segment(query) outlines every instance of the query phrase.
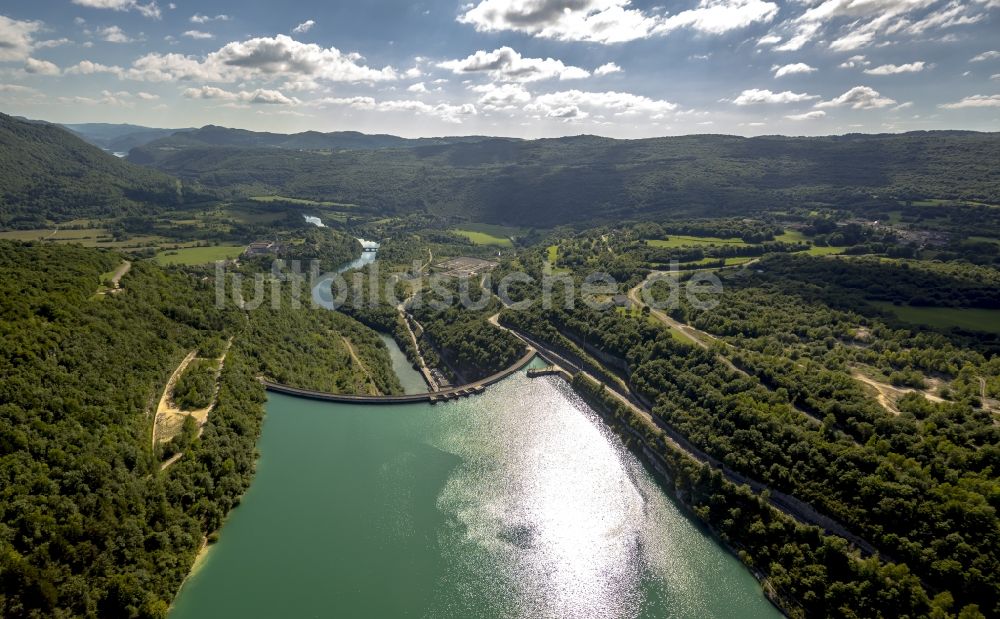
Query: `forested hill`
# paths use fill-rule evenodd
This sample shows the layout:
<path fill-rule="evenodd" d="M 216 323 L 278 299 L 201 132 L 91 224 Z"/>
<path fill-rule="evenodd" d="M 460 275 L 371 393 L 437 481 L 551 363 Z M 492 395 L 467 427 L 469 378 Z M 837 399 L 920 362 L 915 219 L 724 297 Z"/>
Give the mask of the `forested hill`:
<path fill-rule="evenodd" d="M 318 151 L 367 150 L 390 148 L 403 148 L 476 142 L 488 139 L 481 136 L 426 138 L 409 139 L 387 134 L 367 134 L 351 131 L 324 132 L 310 131 L 293 134 L 284 134 L 252 131 L 208 125 L 199 129 L 178 131 L 148 144 L 148 151 L 168 151 L 183 148 L 214 146 L 265 148 Z M 136 158 L 141 162 L 144 154 L 137 153 Z"/>
<path fill-rule="evenodd" d="M 42 227 L 50 221 L 56 222 L 80 218 L 143 213 L 159 207 L 175 205 L 183 200 L 179 182 L 162 173 L 129 163 L 104 152 L 57 125 L 20 120 L 0 113 L 0 227 Z"/>
<path fill-rule="evenodd" d="M 81 124 L 63 124 L 63 126 L 93 145 L 110 152 L 127 153 L 133 148 L 171 135 L 177 131 L 182 131 L 182 129 L 170 129 L 156 128 L 127 124 L 93 123 L 83 123 Z"/>
<path fill-rule="evenodd" d="M 618 140 L 589 136 L 527 141 L 499 138 L 401 148 L 324 152 L 259 147 L 246 135 L 248 143 L 196 141 L 182 142 L 182 133 L 131 151 L 131 160 L 232 193 L 275 192 L 281 195 L 356 203 L 394 213 L 424 209 L 440 215 L 458 215 L 492 223 L 547 226 L 574 221 L 606 221 L 674 214 L 741 214 L 806 205 L 858 206 L 897 199 L 944 198 L 1000 202 L 1000 133 L 948 132 L 918 132 L 895 135 L 855 135 L 799 138 L 775 136 L 751 138 L 717 135 L 703 135 L 635 140 Z"/>

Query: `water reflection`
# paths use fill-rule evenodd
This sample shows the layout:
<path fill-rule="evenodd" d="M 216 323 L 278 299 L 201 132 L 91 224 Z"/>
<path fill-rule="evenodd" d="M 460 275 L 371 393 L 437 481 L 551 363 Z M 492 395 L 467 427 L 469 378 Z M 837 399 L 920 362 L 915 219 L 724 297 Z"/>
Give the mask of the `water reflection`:
<path fill-rule="evenodd" d="M 449 480 L 437 503 L 459 523 L 445 545 L 462 547 L 489 563 L 502 585 L 487 593 L 497 607 L 504 606 L 498 595 L 517 602 L 507 616 L 601 618 L 651 616 L 719 616 L 704 591 L 723 586 L 747 587 L 746 573 L 729 576 L 734 567 L 713 542 L 699 533 L 679 512 L 643 468 L 595 414 L 557 377 L 503 384 L 499 398 L 508 405 L 473 424 L 461 423 L 470 417 L 459 402 L 445 421 L 451 430 L 439 439 L 439 447 L 463 457 L 463 464 Z M 774 610 L 754 597 L 742 616 L 772 616 Z M 713 582 L 701 580 L 707 569 L 717 573 Z M 703 546 L 706 562 L 694 551 L 691 546 Z M 669 529 L 678 526 L 686 530 L 675 534 Z"/>
<path fill-rule="evenodd" d="M 270 394 L 256 477 L 241 506 L 232 513 L 201 571 L 183 587 L 172 618 L 344 617 L 503 618 L 780 617 L 745 568 L 689 520 L 595 414 L 557 377 L 530 379 L 522 372 L 488 388 L 483 395 L 433 406 L 425 403 L 386 407 L 327 403 Z"/>

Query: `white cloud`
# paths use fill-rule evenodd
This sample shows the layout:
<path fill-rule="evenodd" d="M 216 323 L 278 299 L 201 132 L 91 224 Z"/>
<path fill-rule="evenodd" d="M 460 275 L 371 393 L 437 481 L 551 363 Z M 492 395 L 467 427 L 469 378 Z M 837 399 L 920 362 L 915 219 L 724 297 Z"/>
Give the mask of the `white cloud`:
<path fill-rule="evenodd" d="M 37 59 L 29 57 L 25 62 L 24 70 L 28 73 L 33 74 L 53 76 L 55 75 L 59 75 L 61 72 L 58 66 L 51 62 Z"/>
<path fill-rule="evenodd" d="M 215 21 L 230 21 L 231 17 L 225 14 L 220 14 L 213 17 L 213 16 L 204 15 L 196 13 L 189 18 L 190 23 L 203 24 Z"/>
<path fill-rule="evenodd" d="M 739 106 L 743 106 L 761 104 L 781 104 L 807 101 L 816 99 L 819 97 L 805 93 L 796 93 L 789 91 L 778 92 L 776 93 L 766 89 L 746 89 L 732 102 Z"/>
<path fill-rule="evenodd" d="M 145 4 L 141 4 L 135 0 L 72 0 L 72 3 L 81 6 L 97 9 L 107 9 L 119 11 L 128 11 L 135 10 L 145 17 L 157 19 L 161 18 L 161 12 L 155 1 Z"/>
<path fill-rule="evenodd" d="M 927 65 L 923 60 L 900 65 L 888 64 L 864 70 L 864 73 L 872 75 L 891 75 L 904 73 L 921 72 Z"/>
<path fill-rule="evenodd" d="M 923 35 L 927 30 L 947 28 L 978 23 L 987 17 L 986 13 L 973 13 L 969 6 L 959 0 L 953 0 L 944 7 L 928 13 L 924 18 L 912 23 L 905 19 L 889 30 L 900 30 L 911 35 Z"/>
<path fill-rule="evenodd" d="M 0 15 L 0 62 L 11 61 L 22 61 L 27 59 L 34 48 L 33 35 L 42 28 L 42 23 L 37 21 L 22 21 L 13 19 Z"/>
<path fill-rule="evenodd" d="M 211 82 L 231 82 L 254 79 L 317 80 L 335 82 L 374 82 L 398 79 L 396 71 L 390 67 L 375 69 L 361 64 L 363 57 L 355 53 L 344 53 L 334 47 L 324 48 L 318 45 L 298 42 L 285 34 L 272 37 L 259 37 L 240 42 L 232 42 L 201 58 L 174 53 L 150 53 L 135 60 L 127 78 L 150 81 L 197 80 Z"/>
<path fill-rule="evenodd" d="M 756 46 L 760 47 L 767 46 L 771 46 L 781 42 L 783 38 L 778 35 L 770 34 L 762 37 L 757 41 Z"/>
<path fill-rule="evenodd" d="M 104 65 L 87 60 L 84 60 L 75 65 L 66 69 L 65 73 L 69 74 L 90 75 L 100 73 L 106 73 L 113 74 L 119 77 L 123 77 L 125 70 L 120 67 Z"/>
<path fill-rule="evenodd" d="M 758 22 L 769 23 L 778 12 L 778 4 L 757 0 L 701 0 L 696 8 L 666 17 L 655 32 L 668 32 L 681 28 L 690 28 L 696 31 L 709 34 L 721 34 L 732 30 L 744 28 Z"/>
<path fill-rule="evenodd" d="M 596 112 L 607 112 L 617 116 L 648 115 L 651 119 L 658 120 L 677 109 L 677 104 L 663 100 L 656 100 L 643 96 L 628 93 L 611 91 L 603 92 L 587 92 L 575 90 L 550 93 L 537 96 L 534 101 L 524 107 L 525 111 L 544 117 L 570 120 L 586 118 Z"/>
<path fill-rule="evenodd" d="M 266 89 L 258 89 L 251 91 L 242 90 L 234 92 L 210 86 L 202 86 L 198 88 L 188 88 L 183 91 L 183 96 L 192 99 L 216 99 L 233 102 L 255 104 L 272 104 L 289 105 L 301 103 L 297 98 L 287 96 L 276 90 Z"/>
<path fill-rule="evenodd" d="M 801 3 L 809 7 L 801 14 L 780 26 L 791 34 L 789 41 L 776 49 L 788 51 L 797 50 L 813 40 L 826 39 L 831 50 L 848 51 L 882 43 L 887 36 L 902 35 L 906 38 L 922 35 L 929 31 L 976 23 L 985 19 L 986 13 L 995 1 L 967 2 L 960 0 L 949 0 L 942 6 L 926 11 L 941 0 L 807 0 Z"/>
<path fill-rule="evenodd" d="M 973 95 L 964 98 L 959 101 L 951 103 L 943 104 L 938 107 L 945 109 L 960 109 L 973 108 L 996 107 L 1000 107 L 1000 95 Z"/>
<path fill-rule="evenodd" d="M 0 93 L 36 94 L 39 92 L 32 88 L 20 85 L 0 83 Z"/>
<path fill-rule="evenodd" d="M 297 25 L 292 31 L 294 33 L 306 33 L 314 26 L 316 22 L 310 19 Z"/>
<path fill-rule="evenodd" d="M 779 78 L 787 75 L 807 73 L 815 72 L 817 69 L 805 63 L 798 63 L 788 64 L 781 66 L 774 65 L 771 70 L 774 70 L 774 77 Z"/>
<path fill-rule="evenodd" d="M 136 93 L 136 97 L 148 101 L 157 100 L 160 98 L 159 95 L 149 93 L 141 91 Z"/>
<path fill-rule="evenodd" d="M 383 112 L 408 112 L 424 114 L 438 118 L 446 122 L 460 124 L 465 117 L 476 115 L 477 111 L 473 104 L 465 104 L 455 105 L 444 103 L 433 105 L 414 100 L 393 100 L 377 101 L 371 97 L 359 97 L 345 98 L 326 98 L 313 102 L 313 104 L 323 106 L 329 105 L 346 106 L 361 110 L 367 110 Z"/>
<path fill-rule="evenodd" d="M 437 63 L 439 67 L 451 70 L 457 74 L 488 73 L 491 79 L 498 81 L 507 81 L 526 82 L 557 78 L 561 80 L 586 78 L 591 74 L 582 68 L 566 65 L 560 60 L 549 58 L 524 58 L 516 51 L 509 47 L 503 47 L 490 52 L 480 50 L 464 59 L 453 60 Z"/>
<path fill-rule="evenodd" d="M 508 110 L 517 108 L 531 100 L 531 94 L 520 84 L 507 83 L 507 84 L 488 84 L 471 87 L 473 91 L 481 94 L 477 104 L 487 110 Z"/>
<path fill-rule="evenodd" d="M 857 55 L 849 58 L 838 66 L 841 68 L 854 68 L 862 66 L 868 66 L 872 63 L 863 55 Z"/>
<path fill-rule="evenodd" d="M 58 39 L 53 39 L 40 41 L 35 44 L 35 48 L 53 48 L 68 44 L 72 42 L 69 38 L 60 38 Z"/>
<path fill-rule="evenodd" d="M 214 38 L 214 35 L 211 33 L 195 30 L 188 30 L 183 33 L 182 36 L 198 40 L 205 40 Z"/>
<path fill-rule="evenodd" d="M 115 92 L 107 90 L 102 90 L 100 98 L 95 98 L 82 96 L 62 97 L 58 97 L 57 101 L 64 104 L 81 105 L 96 105 L 111 106 L 131 108 L 135 108 L 135 102 L 131 93 L 127 91 L 119 91 Z"/>
<path fill-rule="evenodd" d="M 611 44 L 665 34 L 678 29 L 688 28 L 703 33 L 718 34 L 759 22 L 769 22 L 779 10 L 776 4 L 762 0 L 700 0 L 695 8 L 668 16 L 631 7 L 631 0 L 481 0 L 478 4 L 466 6 L 457 21 L 472 25 L 480 32 L 517 31 L 543 38 Z"/>
<path fill-rule="evenodd" d="M 849 107 L 853 109 L 872 109 L 885 107 L 896 104 L 896 101 L 890 98 L 882 96 L 878 91 L 866 86 L 856 86 L 838 97 L 828 101 L 824 101 L 816 104 L 816 108 Z"/>
<path fill-rule="evenodd" d="M 991 50 L 979 54 L 970 59 L 970 62 L 979 62 L 996 59 L 1000 58 L 1000 51 Z"/>
<path fill-rule="evenodd" d="M 120 67 L 110 66 L 87 60 L 82 60 L 66 70 L 66 73 L 74 75 L 92 75 L 96 73 L 110 73 L 119 77 L 124 76 L 125 70 Z"/>
<path fill-rule="evenodd" d="M 133 42 L 133 39 L 126 35 L 119 26 L 114 25 L 96 30 L 96 34 L 101 37 L 105 41 L 115 43 L 126 43 Z"/>
<path fill-rule="evenodd" d="M 620 66 L 613 62 L 608 62 L 598 67 L 594 70 L 593 74 L 597 76 L 601 76 L 616 73 L 624 71 Z"/>
<path fill-rule="evenodd" d="M 826 116 L 826 112 L 819 110 L 815 110 L 799 114 L 786 115 L 785 118 L 795 121 L 812 120 L 822 119 Z"/>
<path fill-rule="evenodd" d="M 426 85 L 422 82 L 418 82 L 411 85 L 407 88 L 407 91 L 417 93 L 424 93 L 428 92 Z"/>

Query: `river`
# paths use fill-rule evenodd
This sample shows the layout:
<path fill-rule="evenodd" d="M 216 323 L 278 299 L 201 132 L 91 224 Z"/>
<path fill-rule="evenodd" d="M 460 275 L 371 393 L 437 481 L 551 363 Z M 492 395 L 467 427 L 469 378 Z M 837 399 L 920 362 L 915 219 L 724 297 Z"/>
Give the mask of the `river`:
<path fill-rule="evenodd" d="M 747 570 L 679 509 L 647 471 L 589 407 L 558 377 L 528 379 L 523 370 L 476 397 L 435 405 L 425 403 L 385 406 L 335 404 L 269 394 L 257 475 L 241 506 L 232 512 L 218 541 L 181 591 L 171 615 L 172 619 L 307 617 L 571 617 L 588 618 L 649 617 L 779 617 Z"/>

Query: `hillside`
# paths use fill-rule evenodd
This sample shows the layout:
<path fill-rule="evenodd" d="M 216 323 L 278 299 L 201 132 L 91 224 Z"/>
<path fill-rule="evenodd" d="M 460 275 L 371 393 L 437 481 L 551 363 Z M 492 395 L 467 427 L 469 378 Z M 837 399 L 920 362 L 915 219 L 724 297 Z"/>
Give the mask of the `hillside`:
<path fill-rule="evenodd" d="M 1000 133 L 922 132 L 894 135 L 853 135 L 811 138 L 704 135 L 636 140 L 619 140 L 589 136 L 527 141 L 498 138 L 401 148 L 324 152 L 260 147 L 279 140 L 273 135 L 209 127 L 190 134 L 178 134 L 134 150 L 129 159 L 210 187 L 235 193 L 278 193 L 289 196 L 356 203 L 391 213 L 417 210 L 493 223 L 548 226 L 583 220 L 604 221 L 665 215 L 745 214 L 802 205 L 848 206 L 899 199 L 934 197 L 995 202 L 1000 200 L 1000 174 L 992 163 L 1000 159 Z"/>
<path fill-rule="evenodd" d="M 127 124 L 91 123 L 83 123 L 81 124 L 63 124 L 62 126 L 68 129 L 89 143 L 109 152 L 114 153 L 128 153 L 131 149 L 168 136 L 184 129 L 172 129 L 156 128 Z"/>
<path fill-rule="evenodd" d="M 148 144 L 147 152 L 167 152 L 182 148 L 213 147 L 268 148 L 278 149 L 316 151 L 371 150 L 391 148 L 406 148 L 476 142 L 488 139 L 480 136 L 425 138 L 410 139 L 386 134 L 367 134 L 351 131 L 324 132 L 313 131 L 291 134 L 259 132 L 209 125 L 199 129 L 181 130 Z M 137 154 L 135 161 L 145 163 L 144 155 Z"/>
<path fill-rule="evenodd" d="M 55 222 L 88 217 L 100 217 L 142 213 L 162 207 L 175 205 L 182 201 L 181 187 L 177 181 L 161 173 L 129 163 L 104 152 L 64 129 L 52 124 L 27 122 L 0 113 L 0 227 L 40 227 L 51 221 Z"/>

